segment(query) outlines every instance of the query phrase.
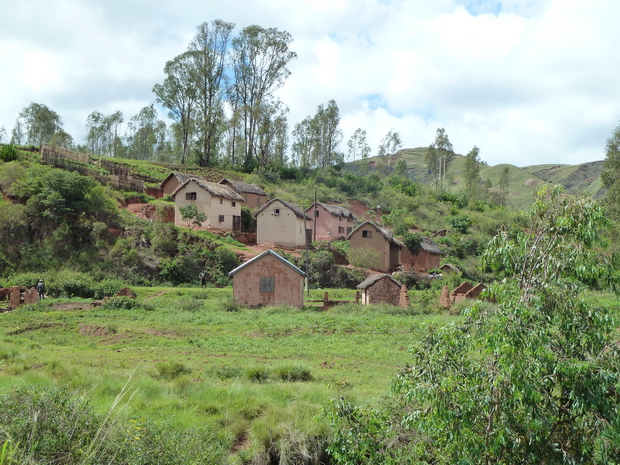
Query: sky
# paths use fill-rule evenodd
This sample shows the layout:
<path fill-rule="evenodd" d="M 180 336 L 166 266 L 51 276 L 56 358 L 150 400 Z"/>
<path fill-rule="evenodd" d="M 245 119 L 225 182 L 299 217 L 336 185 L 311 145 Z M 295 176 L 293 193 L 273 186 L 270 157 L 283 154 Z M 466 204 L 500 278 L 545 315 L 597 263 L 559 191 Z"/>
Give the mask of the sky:
<path fill-rule="evenodd" d="M 95 110 L 106 115 L 122 110 L 126 121 L 155 100 L 153 85 L 164 82 L 164 63 L 185 51 L 199 24 L 219 19 L 236 24 L 233 35 L 252 24 L 288 31 L 294 39 L 291 48 L 299 57 L 288 65 L 292 74 L 277 94 L 289 108 L 290 129 L 333 98 L 339 107 L 344 138 L 339 151 L 348 152 L 347 141 L 358 127 L 365 130 L 374 155 L 383 137 L 391 130 L 399 132 L 405 149 L 433 144 L 437 129 L 444 128 L 456 152 L 465 155 L 476 145 L 481 159 L 492 165 L 574 164 L 605 159 L 605 142 L 620 123 L 620 26 L 620 2 L 616 0 L 221 0 L 157 2 L 144 0 L 0 0 L 0 124 L 9 136 L 19 112 L 32 102 L 46 105 L 61 116 L 64 128 L 79 145 L 84 143 L 86 117 Z"/>

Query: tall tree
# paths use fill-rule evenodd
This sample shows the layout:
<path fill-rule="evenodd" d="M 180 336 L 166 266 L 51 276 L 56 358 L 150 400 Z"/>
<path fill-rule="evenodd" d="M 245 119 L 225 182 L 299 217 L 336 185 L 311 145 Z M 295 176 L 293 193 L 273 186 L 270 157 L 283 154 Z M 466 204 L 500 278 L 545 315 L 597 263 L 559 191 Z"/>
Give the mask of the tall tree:
<path fill-rule="evenodd" d="M 607 139 L 605 150 L 605 159 L 601 176 L 603 184 L 608 190 L 603 201 L 607 209 L 614 219 L 620 220 L 620 125 L 613 132 L 610 138 Z"/>
<path fill-rule="evenodd" d="M 131 158 L 156 161 L 161 143 L 162 131 L 165 135 L 167 125 L 158 119 L 156 111 L 153 104 L 141 109 L 139 113 L 131 118 L 129 122 L 129 127 L 130 133 L 128 137 L 128 156 Z"/>
<path fill-rule="evenodd" d="M 352 161 L 356 161 L 357 158 L 366 159 L 370 153 L 371 149 L 367 142 L 367 135 L 366 131 L 361 129 L 362 128 L 357 128 L 347 143 L 349 150 L 349 155 Z"/>
<path fill-rule="evenodd" d="M 233 76 L 232 93 L 243 124 L 243 129 L 245 165 L 251 164 L 255 154 L 255 142 L 261 107 L 284 83 L 290 74 L 287 64 L 298 55 L 289 49 L 292 39 L 290 33 L 272 28 L 266 29 L 256 25 L 252 25 L 243 29 L 239 36 L 232 40 L 232 72 Z"/>
<path fill-rule="evenodd" d="M 395 154 L 402 146 L 402 141 L 399 132 L 394 131 L 391 129 L 382 140 L 378 148 L 377 156 L 381 158 L 384 164 L 386 174 L 389 174 L 390 168 L 390 159 L 391 155 Z"/>
<path fill-rule="evenodd" d="M 224 79 L 227 53 L 231 32 L 234 27 L 234 23 L 228 23 L 221 20 L 216 20 L 209 23 L 205 22 L 198 26 L 198 32 L 188 48 L 193 61 L 192 79 L 195 86 L 199 119 L 196 125 L 197 135 L 201 149 L 201 164 L 206 166 L 211 164 L 217 153 L 217 149 L 223 129 L 224 112 L 223 107 L 223 98 L 225 91 L 225 83 Z"/>
<path fill-rule="evenodd" d="M 56 132 L 62 129 L 62 121 L 59 115 L 44 104 L 32 103 L 21 111 L 19 118 L 24 129 L 26 137 L 26 143 L 36 145 L 40 145 L 48 143 L 52 138 Z"/>
<path fill-rule="evenodd" d="M 339 127 L 340 118 L 338 106 L 334 100 L 330 100 L 326 106 L 318 105 L 315 116 L 308 116 L 300 123 L 296 125 L 293 134 L 294 142 L 292 147 L 294 156 L 300 167 L 327 167 L 339 162 L 343 161 L 343 155 L 336 151 L 342 140 L 342 131 Z"/>
<path fill-rule="evenodd" d="M 153 89 L 158 103 L 169 110 L 169 116 L 177 123 L 181 133 L 181 143 L 182 147 L 181 164 L 185 164 L 189 149 L 190 136 L 194 122 L 194 109 L 198 93 L 197 79 L 200 74 L 196 63 L 201 63 L 199 51 L 186 52 L 167 62 L 164 69 L 166 75 L 163 84 L 156 84 Z M 203 144 L 203 160 L 205 149 Z M 200 95 L 204 98 L 204 91 Z M 202 98 L 201 104 L 205 103 Z"/>
<path fill-rule="evenodd" d="M 498 184 L 499 188 L 499 202 L 500 206 L 506 206 L 508 188 L 510 181 L 510 168 L 506 165 L 502 170 L 500 175 L 500 179 Z"/>
<path fill-rule="evenodd" d="M 21 145 L 25 142 L 25 137 L 23 124 L 19 116 L 16 120 L 15 125 L 12 131 L 11 142 L 12 144 Z"/>
<path fill-rule="evenodd" d="M 290 110 L 279 101 L 268 103 L 261 108 L 260 114 L 258 119 L 257 134 L 255 139 L 256 145 L 255 150 L 259 170 L 261 171 L 269 164 L 274 164 L 283 165 L 286 158 L 286 152 L 288 145 L 288 126 L 287 113 Z"/>
<path fill-rule="evenodd" d="M 481 180 L 480 173 L 480 163 L 479 150 L 475 145 L 470 152 L 466 155 L 464 175 L 464 182 L 465 190 L 472 199 L 478 198 L 478 191 Z"/>
<path fill-rule="evenodd" d="M 436 138 L 433 144 L 429 146 L 425 159 L 429 171 L 435 184 L 435 189 L 439 191 L 440 185 L 443 190 L 445 187 L 445 177 L 449 167 L 450 163 L 454 160 L 455 156 L 452 145 L 449 140 L 444 128 L 438 128 L 436 134 Z"/>
<path fill-rule="evenodd" d="M 317 143 L 316 164 L 321 167 L 326 167 L 342 161 L 342 155 L 337 152 L 339 146 L 343 137 L 342 131 L 339 126 L 340 120 L 339 109 L 334 99 L 328 101 L 327 106 L 319 105 L 315 117 L 315 122 L 317 134 Z"/>

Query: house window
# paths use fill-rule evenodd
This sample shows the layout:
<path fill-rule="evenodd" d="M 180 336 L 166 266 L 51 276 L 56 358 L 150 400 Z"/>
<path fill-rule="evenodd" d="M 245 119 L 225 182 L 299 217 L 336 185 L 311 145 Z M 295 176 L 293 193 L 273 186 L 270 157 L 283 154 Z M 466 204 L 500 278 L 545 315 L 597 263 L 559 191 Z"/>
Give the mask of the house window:
<path fill-rule="evenodd" d="M 274 292 L 274 284 L 275 278 L 273 277 L 260 277 L 260 292 Z"/>
<path fill-rule="evenodd" d="M 347 234 L 350 234 L 352 231 L 352 227 L 347 227 Z"/>
<path fill-rule="evenodd" d="M 197 193 L 195 192 L 187 192 L 186 195 L 186 200 L 196 200 L 197 198 Z"/>
<path fill-rule="evenodd" d="M 368 230 L 362 230 L 362 237 L 369 238 L 373 237 L 372 236 L 372 231 Z"/>
<path fill-rule="evenodd" d="M 221 205 L 222 203 L 223 205 L 223 199 L 221 198 L 219 200 Z"/>
<path fill-rule="evenodd" d="M 343 221 L 343 217 L 339 216 L 339 221 Z"/>
<path fill-rule="evenodd" d="M 224 215 L 219 215 L 219 222 L 224 222 Z"/>
<path fill-rule="evenodd" d="M 274 214 L 275 216 L 276 214 L 276 216 L 280 214 L 280 209 L 275 209 Z"/>
<path fill-rule="evenodd" d="M 340 226 L 338 228 L 338 232 L 340 233 L 344 233 L 345 229 L 344 227 Z"/>
<path fill-rule="evenodd" d="M 316 210 L 315 213 L 315 217 L 319 217 L 319 210 Z"/>
<path fill-rule="evenodd" d="M 232 207 L 235 207 L 236 206 L 236 202 L 234 201 L 232 201 Z"/>

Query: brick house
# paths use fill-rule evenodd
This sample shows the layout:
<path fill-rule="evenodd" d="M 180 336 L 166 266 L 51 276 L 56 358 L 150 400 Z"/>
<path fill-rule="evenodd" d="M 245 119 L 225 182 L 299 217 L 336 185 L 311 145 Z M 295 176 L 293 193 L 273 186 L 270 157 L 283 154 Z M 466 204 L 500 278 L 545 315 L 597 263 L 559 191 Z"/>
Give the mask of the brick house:
<path fill-rule="evenodd" d="M 318 202 L 307 208 L 306 213 L 313 219 L 310 227 L 313 231 L 313 240 L 318 241 L 333 241 L 347 237 L 353 231 L 353 223 L 357 218 L 348 210 L 338 205 L 332 205 Z"/>
<path fill-rule="evenodd" d="M 189 205 L 196 205 L 198 212 L 207 214 L 207 219 L 199 229 L 241 230 L 241 206 L 244 201 L 242 197 L 227 186 L 206 181 L 201 178 L 189 178 L 174 191 L 171 195 L 175 202 L 175 225 L 184 227 L 188 225 L 182 218 L 179 208 Z"/>
<path fill-rule="evenodd" d="M 187 180 L 192 179 L 197 179 L 201 180 L 206 181 L 205 179 L 197 175 L 175 172 L 171 172 L 160 184 L 159 188 L 163 191 L 163 195 L 169 195 L 173 193 L 180 185 L 184 184 Z"/>
<path fill-rule="evenodd" d="M 402 258 L 402 262 L 405 269 L 413 269 L 416 271 L 423 273 L 427 273 L 429 270 L 438 269 L 440 265 L 441 257 L 445 254 L 434 241 L 428 237 L 421 237 L 421 251 L 413 257 L 407 248 L 403 248 Z"/>
<path fill-rule="evenodd" d="M 266 306 L 287 305 L 302 308 L 303 304 L 304 279 L 306 274 L 287 260 L 271 250 L 267 250 L 231 271 L 229 275 L 233 280 L 233 297 L 237 303 L 250 306 Z"/>
<path fill-rule="evenodd" d="M 258 209 L 268 201 L 268 197 L 264 190 L 255 184 L 250 184 L 225 178 L 220 181 L 220 184 L 226 185 L 234 191 L 244 198 L 244 206 L 250 207 L 252 209 Z"/>
<path fill-rule="evenodd" d="M 400 302 L 402 284 L 388 274 L 373 274 L 361 283 L 355 287 L 362 291 L 361 300 L 362 305 L 385 303 L 390 304 L 398 307 Z"/>
<path fill-rule="evenodd" d="M 371 222 L 366 221 L 353 230 L 346 239 L 350 241 L 350 249 L 369 247 L 378 251 L 378 263 L 370 268 L 380 271 L 387 272 L 396 270 L 401 265 L 401 252 L 404 248 L 404 244 L 395 238 L 389 230 L 385 230 Z"/>
<path fill-rule="evenodd" d="M 254 213 L 256 219 L 257 237 L 257 244 L 266 246 L 277 247 L 287 247 L 291 248 L 304 247 L 307 241 L 311 241 L 311 230 L 308 228 L 311 218 L 295 204 L 276 198 L 269 201 Z"/>

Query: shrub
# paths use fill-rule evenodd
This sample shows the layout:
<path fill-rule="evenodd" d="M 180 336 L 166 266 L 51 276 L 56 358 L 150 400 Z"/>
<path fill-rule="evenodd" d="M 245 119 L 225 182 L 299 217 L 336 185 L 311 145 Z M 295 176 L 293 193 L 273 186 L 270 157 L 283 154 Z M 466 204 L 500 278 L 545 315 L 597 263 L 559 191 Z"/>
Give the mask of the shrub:
<path fill-rule="evenodd" d="M 136 308 L 139 306 L 138 302 L 134 299 L 127 297 L 121 296 L 117 296 L 104 300 L 102 308 L 106 310 L 131 310 Z"/>
<path fill-rule="evenodd" d="M 92 285 L 93 297 L 96 299 L 102 299 L 106 297 L 111 297 L 115 295 L 118 291 L 124 287 L 123 281 L 116 279 L 105 279 L 105 280 L 95 283 Z"/>
<path fill-rule="evenodd" d="M 473 221 L 466 215 L 456 215 L 458 216 L 450 217 L 448 220 L 454 229 L 459 232 L 463 234 L 467 234 L 470 227 Z"/>
<path fill-rule="evenodd" d="M 275 378 L 279 379 L 286 382 L 296 382 L 309 381 L 313 379 L 310 369 L 299 365 L 284 365 L 274 368 L 274 374 Z"/>
<path fill-rule="evenodd" d="M 0 161 L 7 162 L 16 161 L 19 157 L 19 153 L 16 146 L 12 144 L 8 144 L 0 148 Z"/>
<path fill-rule="evenodd" d="M 193 371 L 182 363 L 178 362 L 160 362 L 156 364 L 156 368 L 158 373 L 157 377 L 167 380 L 172 380 L 178 377 L 183 374 L 188 374 Z"/>
<path fill-rule="evenodd" d="M 254 366 L 256 367 L 251 367 L 245 370 L 244 377 L 250 381 L 258 383 L 263 383 L 268 381 L 270 377 L 270 372 L 266 367 L 262 366 Z"/>

